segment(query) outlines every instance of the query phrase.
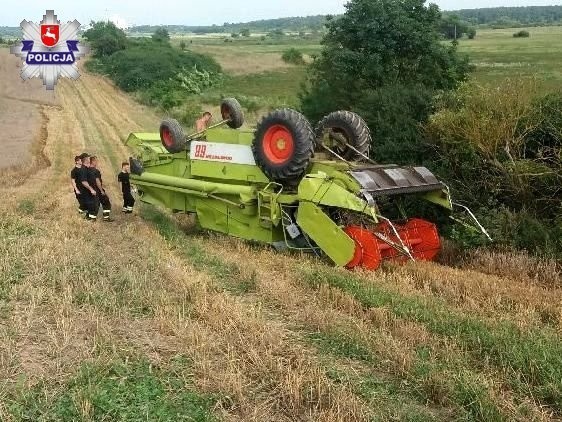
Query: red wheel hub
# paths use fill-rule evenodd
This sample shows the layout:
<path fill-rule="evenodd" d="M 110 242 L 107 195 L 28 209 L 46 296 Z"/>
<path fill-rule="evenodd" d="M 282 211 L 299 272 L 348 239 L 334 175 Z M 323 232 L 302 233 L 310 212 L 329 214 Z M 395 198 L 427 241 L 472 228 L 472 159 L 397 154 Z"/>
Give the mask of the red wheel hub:
<path fill-rule="evenodd" d="M 172 135 L 169 129 L 167 128 L 163 128 L 161 134 L 161 138 L 165 145 L 169 147 L 171 147 L 173 144 L 173 140 Z"/>
<path fill-rule="evenodd" d="M 262 142 L 264 154 L 269 161 L 275 164 L 282 164 L 288 161 L 292 156 L 295 148 L 293 135 L 289 129 L 282 125 L 273 125 L 264 134 Z"/>

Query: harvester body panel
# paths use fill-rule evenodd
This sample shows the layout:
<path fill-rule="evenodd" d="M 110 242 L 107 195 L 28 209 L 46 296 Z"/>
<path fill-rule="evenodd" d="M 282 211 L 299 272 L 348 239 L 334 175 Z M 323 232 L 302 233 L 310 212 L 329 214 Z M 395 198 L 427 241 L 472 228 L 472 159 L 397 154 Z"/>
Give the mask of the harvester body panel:
<path fill-rule="evenodd" d="M 323 252 L 338 266 L 358 266 L 367 262 L 374 268 L 384 256 L 393 257 L 399 255 L 413 258 L 416 247 L 425 249 L 424 237 L 429 228 L 422 224 L 406 223 L 402 226 L 395 226 L 381 215 L 378 202 L 379 197 L 416 194 L 430 202 L 449 208 L 450 200 L 447 189 L 430 171 L 423 167 L 373 166 L 342 161 L 324 160 L 319 157 L 312 159 L 305 175 L 295 186 L 284 186 L 269 179 L 255 162 L 252 151 L 253 132 L 219 128 L 207 130 L 204 138 L 187 141 L 185 151 L 171 154 L 161 144 L 159 134 L 149 133 L 131 134 L 127 142 L 137 152 L 130 181 L 138 187 L 140 200 L 175 211 L 195 214 L 201 227 L 241 238 L 294 249 L 303 249 Z M 353 215 L 367 228 L 361 229 L 346 225 L 339 218 L 340 213 Z M 361 251 L 360 241 L 369 242 L 377 251 Z M 422 259 L 433 254 L 424 249 L 419 255 Z M 400 230 L 408 235 L 403 239 Z"/>

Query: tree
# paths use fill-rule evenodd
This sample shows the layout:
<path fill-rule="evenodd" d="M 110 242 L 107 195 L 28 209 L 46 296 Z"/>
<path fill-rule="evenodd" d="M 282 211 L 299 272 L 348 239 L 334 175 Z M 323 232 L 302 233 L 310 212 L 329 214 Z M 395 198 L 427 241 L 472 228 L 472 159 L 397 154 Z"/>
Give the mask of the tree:
<path fill-rule="evenodd" d="M 476 35 L 476 29 L 473 27 L 469 27 L 467 33 L 468 38 L 470 39 L 474 39 Z"/>
<path fill-rule="evenodd" d="M 469 28 L 468 24 L 462 21 L 455 15 L 445 15 L 441 20 L 439 25 L 440 31 L 446 39 L 460 39 L 464 34 L 468 32 Z"/>
<path fill-rule="evenodd" d="M 241 35 L 238 33 L 232 33 L 231 36 L 233 38 L 237 38 Z"/>
<path fill-rule="evenodd" d="M 302 52 L 295 48 L 291 48 L 286 50 L 285 50 L 282 55 L 282 60 L 285 62 L 290 64 L 301 65 L 305 64 L 305 61 Z"/>
<path fill-rule="evenodd" d="M 240 31 L 240 35 L 244 37 L 250 37 L 251 33 L 250 34 L 250 29 L 246 28 L 245 28 Z"/>
<path fill-rule="evenodd" d="M 168 43 L 170 39 L 170 37 L 169 33 L 167 29 L 163 27 L 159 27 L 161 28 L 156 29 L 154 33 L 152 35 L 152 40 L 156 42 L 163 43 Z"/>
<path fill-rule="evenodd" d="M 312 65 L 308 83 L 300 96 L 302 110 L 310 119 L 316 121 L 329 112 L 340 108 L 360 112 L 371 127 L 375 140 L 372 151 L 377 159 L 403 162 L 418 159 L 420 143 L 419 123 L 426 120 L 432 108 L 432 97 L 436 91 L 454 89 L 467 75 L 469 69 L 468 60 L 459 56 L 454 46 L 443 45 L 438 30 L 441 14 L 436 5 L 425 6 L 424 0 L 351 0 L 346 6 L 346 12 L 342 17 L 330 19 L 327 24 L 328 31 L 323 40 L 323 51 Z"/>
<path fill-rule="evenodd" d="M 184 40 L 181 40 L 179 46 L 180 44 L 180 48 L 183 52 L 186 48 L 186 44 Z"/>
<path fill-rule="evenodd" d="M 84 38 L 87 39 L 94 52 L 94 57 L 102 58 L 110 56 L 116 52 L 125 49 L 127 46 L 127 41 L 126 34 L 112 22 L 101 21 L 97 22 L 91 22 L 91 28 L 84 33 Z"/>

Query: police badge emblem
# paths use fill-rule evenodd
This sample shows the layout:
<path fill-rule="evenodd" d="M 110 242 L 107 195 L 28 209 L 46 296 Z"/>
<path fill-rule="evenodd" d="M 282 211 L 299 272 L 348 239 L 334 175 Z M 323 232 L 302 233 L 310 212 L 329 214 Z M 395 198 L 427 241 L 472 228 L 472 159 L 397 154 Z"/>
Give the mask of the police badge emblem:
<path fill-rule="evenodd" d="M 89 53 L 89 47 L 80 44 L 77 38 L 80 23 L 76 20 L 61 25 L 53 11 L 48 9 L 39 25 L 25 20 L 21 22 L 23 37 L 21 44 L 11 46 L 11 53 L 21 58 L 24 62 L 21 74 L 22 79 L 26 80 L 35 77 L 41 77 L 47 90 L 53 90 L 60 77 L 66 77 L 76 80 L 80 75 L 75 61 Z"/>

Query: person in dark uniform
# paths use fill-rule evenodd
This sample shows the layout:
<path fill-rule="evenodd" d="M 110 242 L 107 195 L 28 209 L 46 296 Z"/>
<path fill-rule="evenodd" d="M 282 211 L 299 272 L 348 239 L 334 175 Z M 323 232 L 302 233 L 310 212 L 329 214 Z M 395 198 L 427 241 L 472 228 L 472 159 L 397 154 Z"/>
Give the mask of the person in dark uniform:
<path fill-rule="evenodd" d="M 92 156 L 90 159 L 90 169 L 94 183 L 93 187 L 97 194 L 96 196 L 103 210 L 103 220 L 107 222 L 113 221 L 110 216 L 111 212 L 111 203 L 103 185 L 101 173 L 98 167 L 98 160 L 96 156 Z"/>
<path fill-rule="evenodd" d="M 86 215 L 87 210 L 83 202 L 80 188 L 77 182 L 80 170 L 82 166 L 82 160 L 80 156 L 75 156 L 75 165 L 70 174 L 72 187 L 77 200 L 79 205 L 78 210 L 81 215 Z"/>
<path fill-rule="evenodd" d="M 97 220 L 97 210 L 96 206 L 97 198 L 96 199 L 97 193 L 91 184 L 92 180 L 92 174 L 89 170 L 90 164 L 90 158 L 88 154 L 82 154 L 82 166 L 79 171 L 77 180 L 84 206 L 87 208 L 86 219 L 91 220 Z"/>
<path fill-rule="evenodd" d="M 133 208 L 135 201 L 134 197 L 132 196 L 129 176 L 130 170 L 130 166 L 128 162 L 122 162 L 122 170 L 118 176 L 118 180 L 121 185 L 123 196 L 123 212 L 129 214 L 133 212 Z"/>

